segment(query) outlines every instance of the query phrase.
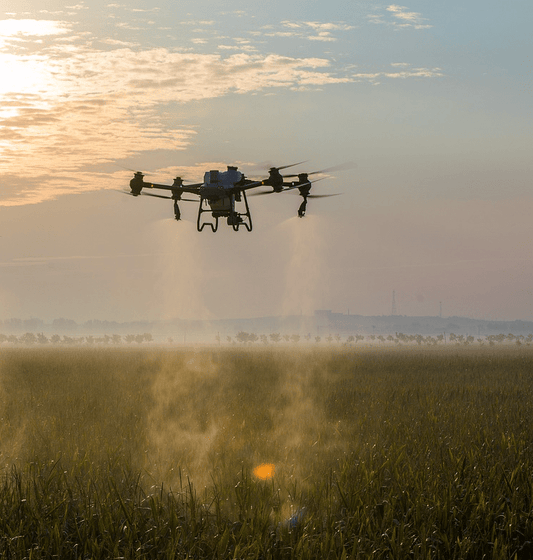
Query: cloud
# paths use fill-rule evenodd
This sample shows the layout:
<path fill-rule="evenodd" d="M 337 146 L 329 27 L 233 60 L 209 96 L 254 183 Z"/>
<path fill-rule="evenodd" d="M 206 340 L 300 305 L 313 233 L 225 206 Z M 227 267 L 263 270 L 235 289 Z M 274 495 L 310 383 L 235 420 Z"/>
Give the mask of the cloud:
<path fill-rule="evenodd" d="M 0 21 L 0 52 L 15 47 L 19 47 L 24 43 L 32 40 L 34 41 L 41 37 L 46 37 L 60 35 L 68 33 L 70 29 L 70 25 L 68 22 L 60 21 L 29 19 L 6 19 Z M 7 74 L 1 73 L 5 76 Z"/>
<path fill-rule="evenodd" d="M 331 22 L 301 21 L 295 22 L 293 21 L 285 20 L 280 23 L 284 30 L 263 32 L 266 37 L 288 37 L 299 38 L 314 41 L 318 41 L 333 42 L 338 40 L 337 37 L 333 36 L 331 32 L 338 31 L 348 31 L 355 28 L 343 22 L 339 22 L 335 23 Z M 272 26 L 264 26 L 263 29 L 268 30 L 273 29 Z"/>
<path fill-rule="evenodd" d="M 392 26 L 398 28 L 404 28 L 425 29 L 430 28 L 433 26 L 427 23 L 427 18 L 425 18 L 418 12 L 406 11 L 409 9 L 404 6 L 394 5 L 390 5 L 385 9 L 391 15 L 393 19 L 387 19 L 385 14 L 369 14 L 367 17 L 370 22 L 376 24 L 380 24 Z"/>
<path fill-rule="evenodd" d="M 359 81 L 364 81 L 369 82 L 375 85 L 379 84 L 384 79 L 398 79 L 421 78 L 436 78 L 445 76 L 442 69 L 438 67 L 429 68 L 419 67 L 411 67 L 411 65 L 407 63 L 392 63 L 391 65 L 395 71 L 362 72 L 356 72 L 352 74 L 352 79 Z"/>

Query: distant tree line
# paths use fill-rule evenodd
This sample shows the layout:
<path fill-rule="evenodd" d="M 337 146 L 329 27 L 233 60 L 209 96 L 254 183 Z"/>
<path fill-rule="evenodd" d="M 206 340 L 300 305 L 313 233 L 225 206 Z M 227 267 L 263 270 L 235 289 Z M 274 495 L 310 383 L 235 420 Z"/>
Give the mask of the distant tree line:
<path fill-rule="evenodd" d="M 302 339 L 307 343 L 317 344 L 321 343 L 351 346 L 361 343 L 399 345 L 435 346 L 445 344 L 454 344 L 458 346 L 466 346 L 473 345 L 477 342 L 480 346 L 487 344 L 491 346 L 509 344 L 530 346 L 533 341 L 533 334 L 526 335 L 501 334 L 475 338 L 473 335 L 440 334 L 436 336 L 426 336 L 415 334 L 394 333 L 396 335 L 365 335 L 359 334 L 349 335 L 344 338 L 338 333 L 325 336 L 313 336 L 309 333 L 302 336 L 298 334 L 282 334 L 277 332 L 267 335 L 239 331 L 235 336 L 226 336 L 225 341 L 228 345 L 281 344 L 297 345 Z M 42 333 L 27 332 L 21 335 L 12 334 L 8 335 L 0 333 L 0 344 L 25 345 L 83 345 L 87 346 L 100 345 L 110 346 L 124 344 L 138 344 L 154 342 L 151 333 L 121 335 L 117 334 L 98 336 L 91 335 L 78 337 L 54 334 L 48 337 Z M 217 344 L 222 345 L 222 339 L 218 333 L 215 337 Z M 166 343 L 173 344 L 173 338 L 168 338 Z"/>
<path fill-rule="evenodd" d="M 308 342 L 313 339 L 315 343 L 325 342 L 331 344 L 355 345 L 359 342 L 404 345 L 408 344 L 422 346 L 435 346 L 449 343 L 467 346 L 476 342 L 480 345 L 488 344 L 492 347 L 496 344 L 513 343 L 519 346 L 523 344 L 530 345 L 533 341 L 533 333 L 527 336 L 508 334 L 489 335 L 476 338 L 470 335 L 457 335 L 450 333 L 447 338 L 445 333 L 434 336 L 425 336 L 418 334 L 395 333 L 395 335 L 364 335 L 360 334 L 350 335 L 344 339 L 340 334 L 329 334 L 324 337 L 318 336 L 312 337 L 310 333 L 302 337 Z M 288 343 L 297 344 L 302 338 L 299 334 L 282 334 L 278 332 L 268 335 L 251 333 L 244 331 L 239 331 L 234 337 L 226 336 L 226 343 L 231 344 L 251 345 L 258 342 L 265 345 L 270 344 Z M 214 339 L 221 345 L 221 338 L 218 333 Z"/>
<path fill-rule="evenodd" d="M 48 337 L 41 333 L 36 334 L 28 332 L 19 336 L 13 334 L 7 335 L 0 333 L 0 344 L 5 343 L 20 344 L 29 346 L 38 344 L 43 345 L 49 344 L 56 345 L 117 345 L 123 343 L 131 344 L 134 343 L 140 344 L 144 342 L 152 342 L 153 338 L 150 333 L 121 335 L 116 334 L 110 335 L 104 335 L 100 337 L 90 336 L 73 337 L 71 336 L 54 334 Z"/>

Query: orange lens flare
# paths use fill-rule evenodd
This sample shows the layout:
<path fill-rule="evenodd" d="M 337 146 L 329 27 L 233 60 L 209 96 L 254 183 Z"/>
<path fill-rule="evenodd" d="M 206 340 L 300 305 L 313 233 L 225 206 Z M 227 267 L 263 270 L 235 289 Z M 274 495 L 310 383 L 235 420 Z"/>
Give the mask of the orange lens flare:
<path fill-rule="evenodd" d="M 274 464 L 262 464 L 253 469 L 253 474 L 258 478 L 264 480 L 271 478 L 274 474 L 275 469 Z"/>

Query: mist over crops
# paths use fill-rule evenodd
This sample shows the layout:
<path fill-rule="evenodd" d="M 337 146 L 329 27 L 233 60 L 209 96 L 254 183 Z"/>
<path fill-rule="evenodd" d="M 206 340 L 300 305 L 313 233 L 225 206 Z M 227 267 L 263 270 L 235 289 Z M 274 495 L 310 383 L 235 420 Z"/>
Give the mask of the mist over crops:
<path fill-rule="evenodd" d="M 5 557 L 81 557 L 337 558 L 527 558 L 533 551 L 532 351 L 528 348 L 395 348 L 303 347 L 298 350 L 272 346 L 263 348 L 103 349 L 90 348 L 6 349 L 0 355 L 0 556 Z"/>

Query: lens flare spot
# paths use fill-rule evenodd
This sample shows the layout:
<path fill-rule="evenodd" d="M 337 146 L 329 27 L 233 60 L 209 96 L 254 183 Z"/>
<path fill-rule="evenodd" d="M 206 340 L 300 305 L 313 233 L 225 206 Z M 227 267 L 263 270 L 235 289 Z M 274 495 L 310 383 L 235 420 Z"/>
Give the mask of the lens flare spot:
<path fill-rule="evenodd" d="M 274 474 L 275 469 L 274 464 L 262 464 L 253 469 L 253 474 L 258 478 L 264 480 L 271 478 Z"/>

